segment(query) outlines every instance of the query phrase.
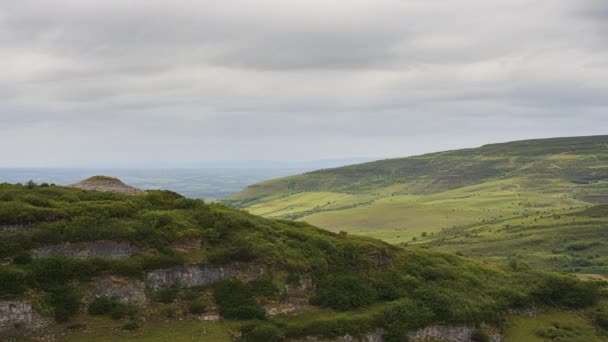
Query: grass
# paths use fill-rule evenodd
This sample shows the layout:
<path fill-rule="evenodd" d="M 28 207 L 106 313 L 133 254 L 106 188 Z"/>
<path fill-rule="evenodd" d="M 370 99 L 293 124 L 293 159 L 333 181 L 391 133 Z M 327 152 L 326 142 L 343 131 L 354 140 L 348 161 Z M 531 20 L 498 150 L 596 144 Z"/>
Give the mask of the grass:
<path fill-rule="evenodd" d="M 550 311 L 538 315 L 534 317 L 528 317 L 516 316 L 512 317 L 506 330 L 505 337 L 506 341 L 544 342 L 548 341 L 565 342 L 597 342 L 608 341 L 608 338 L 597 333 L 592 324 L 584 318 L 574 313 Z"/>
<path fill-rule="evenodd" d="M 332 231 L 344 231 L 379 238 L 392 243 L 409 242 L 423 232 L 429 234 L 448 229 L 516 218 L 524 219 L 536 212 L 553 212 L 608 202 L 608 156 L 607 152 L 608 136 L 595 136 L 521 141 L 398 159 L 392 159 L 317 171 L 255 184 L 228 198 L 226 203 L 249 210 L 254 214 L 305 221 Z"/>
<path fill-rule="evenodd" d="M 52 332 L 56 337 L 56 342 L 104 342 L 108 341 L 133 342 L 139 341 L 154 342 L 164 342 L 168 341 L 179 342 L 205 341 L 224 342 L 233 341 L 229 332 L 230 328 L 228 324 L 216 322 L 182 321 L 148 321 L 139 329 L 132 331 L 122 330 L 122 323 L 108 318 L 83 316 L 66 325 L 57 326 Z"/>
<path fill-rule="evenodd" d="M 443 251 L 460 253 L 494 263 L 518 262 L 545 269 L 586 274 L 608 274 L 608 206 L 597 206 L 590 209 L 572 209 L 534 212 L 527 217 L 512 218 L 497 222 L 478 224 L 444 231 L 425 238 L 419 238 L 418 243 L 426 244 Z"/>

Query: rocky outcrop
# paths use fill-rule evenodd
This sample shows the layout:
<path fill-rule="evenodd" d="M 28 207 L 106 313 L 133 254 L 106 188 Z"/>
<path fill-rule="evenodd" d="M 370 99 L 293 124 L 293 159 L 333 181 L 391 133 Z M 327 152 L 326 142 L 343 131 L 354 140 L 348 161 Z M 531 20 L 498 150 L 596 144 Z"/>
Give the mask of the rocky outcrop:
<path fill-rule="evenodd" d="M 300 281 L 296 284 L 291 284 L 285 285 L 282 301 L 266 303 L 264 307 L 268 316 L 273 316 L 283 314 L 288 314 L 296 312 L 310 306 L 309 303 L 309 299 L 314 289 L 311 277 L 307 276 L 300 278 Z"/>
<path fill-rule="evenodd" d="M 14 232 L 27 231 L 32 229 L 33 225 L 30 223 L 27 223 L 23 224 L 18 224 L 4 225 L 0 225 L 0 232 Z"/>
<path fill-rule="evenodd" d="M 380 329 L 369 333 L 362 336 L 356 336 L 346 335 L 337 337 L 332 339 L 310 336 L 302 338 L 294 339 L 288 339 L 289 342 L 383 342 L 383 331 Z"/>
<path fill-rule="evenodd" d="M 192 265 L 186 265 L 168 269 L 156 270 L 148 273 L 146 277 L 146 284 L 155 291 L 175 285 L 186 288 L 210 284 L 224 279 L 235 278 L 245 282 L 256 279 L 263 274 L 263 270 L 261 266 L 256 264 L 234 264 L 223 266 L 218 266 L 207 264 L 196 264 Z"/>
<path fill-rule="evenodd" d="M 51 323 L 51 320 L 42 317 L 33 310 L 31 302 L 15 300 L 13 301 L 0 301 L 0 337 L 15 334 L 23 335 L 25 333 L 30 332 L 43 327 Z"/>
<path fill-rule="evenodd" d="M 144 192 L 143 190 L 127 185 L 117 178 L 105 176 L 94 176 L 75 184 L 70 185 L 70 187 L 76 188 L 84 190 L 92 190 L 110 192 L 115 192 L 131 194 L 140 194 Z"/>
<path fill-rule="evenodd" d="M 433 325 L 415 331 L 408 334 L 408 340 L 414 342 L 430 341 L 437 340 L 447 342 L 472 342 L 471 337 L 476 328 L 469 326 L 451 326 Z M 486 328 L 482 330 L 489 336 L 491 342 L 502 342 L 502 336 L 497 332 L 489 331 L 492 329 Z"/>
<path fill-rule="evenodd" d="M 131 244 L 111 241 L 96 241 L 92 242 L 67 243 L 42 247 L 32 250 L 32 256 L 35 258 L 41 258 L 55 256 L 60 256 L 78 258 L 87 258 L 98 257 L 108 259 L 118 259 L 128 257 L 138 252 L 139 248 L 129 245 Z"/>
<path fill-rule="evenodd" d="M 94 278 L 93 287 L 90 293 L 92 298 L 107 298 L 116 300 L 125 303 L 139 305 L 144 305 L 148 303 L 148 300 L 145 293 L 145 286 L 143 282 L 144 281 L 109 276 Z"/>

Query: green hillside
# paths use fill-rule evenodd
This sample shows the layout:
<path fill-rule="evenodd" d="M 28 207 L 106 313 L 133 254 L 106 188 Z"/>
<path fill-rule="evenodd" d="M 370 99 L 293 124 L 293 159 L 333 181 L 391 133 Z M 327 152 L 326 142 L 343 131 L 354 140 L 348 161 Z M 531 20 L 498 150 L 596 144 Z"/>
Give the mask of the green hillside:
<path fill-rule="evenodd" d="M 445 229 L 525 217 L 540 211 L 546 215 L 608 202 L 608 136 L 579 137 L 530 140 L 488 145 L 477 148 L 449 151 L 398 159 L 392 159 L 317 171 L 255 184 L 228 198 L 225 203 L 246 209 L 252 213 L 266 216 L 301 220 L 332 231 L 344 231 L 379 238 L 391 243 L 411 242 L 413 238 L 438 233 Z"/>
<path fill-rule="evenodd" d="M 490 222 L 451 229 L 423 237 L 419 236 L 415 243 L 432 246 L 439 250 L 467 255 L 493 263 L 523 263 L 548 270 L 585 274 L 608 275 L 608 205 L 599 205 L 582 209 L 569 209 L 558 212 L 548 213 L 541 211 L 521 217 L 494 222 Z"/>
<path fill-rule="evenodd" d="M 608 319 L 603 309 L 597 309 L 602 295 L 599 284 L 579 281 L 572 277 L 537 271 L 526 267 L 490 266 L 469 259 L 416 246 L 399 247 L 374 239 L 327 232 L 305 223 L 263 218 L 217 204 L 184 198 L 172 192 L 150 191 L 136 195 L 91 191 L 29 183 L 25 185 L 0 184 L 0 310 L 12 313 L 23 310 L 19 315 L 8 314 L 0 322 L 0 336 L 52 336 L 57 341 L 160 341 L 227 340 L 239 335 L 243 341 L 278 341 L 283 337 L 361 335 L 382 327 L 385 341 L 404 341 L 408 332 L 433 324 L 501 327 L 509 321 L 511 309 L 540 308 L 551 310 L 583 310 L 585 334 L 596 334 L 590 323 Z M 290 304 L 294 310 L 275 316 L 267 308 Z M 201 314 L 223 316 L 224 322 L 201 322 Z M 56 322 L 36 331 L 33 321 Z M 479 328 L 475 333 L 482 337 L 493 330 Z"/>

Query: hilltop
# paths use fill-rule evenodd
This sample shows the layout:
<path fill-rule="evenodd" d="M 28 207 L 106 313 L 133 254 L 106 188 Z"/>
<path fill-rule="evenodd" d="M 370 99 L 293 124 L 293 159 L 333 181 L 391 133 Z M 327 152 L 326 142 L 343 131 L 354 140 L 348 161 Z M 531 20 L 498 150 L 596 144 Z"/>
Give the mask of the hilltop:
<path fill-rule="evenodd" d="M 348 334 L 382 341 L 423 340 L 433 337 L 465 336 L 468 341 L 499 337 L 506 332 L 502 324 L 516 312 L 534 310 L 580 310 L 578 319 L 566 311 L 559 313 L 568 318 L 564 326 L 557 329 L 548 327 L 553 335 L 569 336 L 574 320 L 579 335 L 587 341 L 600 340 L 590 322 L 607 319 L 603 310 L 593 311 L 600 298 L 599 285 L 567 276 L 536 271 L 526 267 L 490 266 L 466 258 L 411 246 L 401 248 L 375 239 L 332 233 L 301 222 L 264 218 L 218 204 L 189 199 L 168 191 L 148 191 L 139 195 L 30 184 L 24 185 L 0 184 L 0 337 L 32 335 L 40 340 L 69 341 L 104 341 L 126 339 L 191 341 L 196 335 L 201 340 L 229 341 L 230 332 L 243 341 L 298 341 L 310 336 L 331 339 Z"/>
<path fill-rule="evenodd" d="M 143 190 L 127 185 L 120 180 L 116 178 L 107 176 L 101 176 L 97 175 L 86 179 L 80 182 L 70 185 L 70 187 L 85 190 L 92 190 L 108 192 L 112 192 L 132 194 L 140 194 L 144 192 Z"/>
<path fill-rule="evenodd" d="M 550 213 L 608 202 L 608 136 L 591 136 L 529 140 L 487 145 L 481 147 L 434 153 L 406 158 L 390 159 L 306 173 L 255 184 L 226 199 L 225 203 L 248 210 L 259 215 L 302 220 L 333 231 L 344 231 L 376 237 L 392 243 L 411 242 L 413 238 L 434 234 L 446 229 L 527 216 L 537 212 Z"/>

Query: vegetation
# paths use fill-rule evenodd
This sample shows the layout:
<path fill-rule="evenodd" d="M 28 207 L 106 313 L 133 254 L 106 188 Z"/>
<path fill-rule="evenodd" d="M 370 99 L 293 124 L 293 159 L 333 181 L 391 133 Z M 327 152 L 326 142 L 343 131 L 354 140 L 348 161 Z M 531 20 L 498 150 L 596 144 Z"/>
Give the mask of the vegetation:
<path fill-rule="evenodd" d="M 497 222 L 482 223 L 446 230 L 418 240 L 418 244 L 428 245 L 447 252 L 454 252 L 500 264 L 509 263 L 515 267 L 525 267 L 529 265 L 542 269 L 585 274 L 608 274 L 608 205 L 598 205 L 588 208 L 563 210 L 557 213 L 549 214 L 542 211 L 535 212 L 527 217 L 508 219 Z"/>
<path fill-rule="evenodd" d="M 479 148 L 442 152 L 406 158 L 385 160 L 324 170 L 268 181 L 253 185 L 227 199 L 225 203 L 246 209 L 255 214 L 266 216 L 301 220 L 335 232 L 342 231 L 375 237 L 396 244 L 420 239 L 422 233 L 432 236 L 447 229 L 485 223 L 499 223 L 507 219 L 524 219 L 537 212 L 545 216 L 560 215 L 564 209 L 581 208 L 608 202 L 608 153 L 605 147 L 608 142 L 608 136 L 583 137 L 531 140 L 483 146 Z"/>
<path fill-rule="evenodd" d="M 263 266 L 265 276 L 253 282 L 244 283 L 235 279 L 221 281 L 200 289 L 171 288 L 155 293 L 152 312 L 164 310 L 169 318 L 203 311 L 209 305 L 204 293 L 211 292 L 222 316 L 232 320 L 255 320 L 240 327 L 249 341 L 311 335 L 330 337 L 346 334 L 362 334 L 381 326 L 397 341 L 406 332 L 432 323 L 475 324 L 504 322 L 511 308 L 538 306 L 568 309 L 589 307 L 597 302 L 601 295 L 595 283 L 579 281 L 572 277 L 535 271 L 527 267 L 489 266 L 469 259 L 416 246 L 398 247 L 370 238 L 333 233 L 299 222 L 263 218 L 218 204 L 186 199 L 172 192 L 152 191 L 139 196 L 96 192 L 50 186 L 46 187 L 2 184 L 0 188 L 0 207 L 9 202 L 11 208 L 22 208 L 27 213 L 48 210 L 32 216 L 10 210 L 0 223 L 1 257 L 8 261 L 0 267 L 0 297 L 5 298 L 29 298 L 43 314 L 53 314 L 57 321 L 76 320 L 87 287 L 98 275 L 113 275 L 142 279 L 146 271 L 189 263 L 254 263 Z M 34 249 L 54 244 L 103 240 L 107 239 L 126 242 L 141 247 L 138 254 L 121 259 L 37 257 Z M 262 306 L 267 300 L 280 298 L 282 285 L 296 283 L 303 277 L 310 279 L 316 289 L 311 295 L 311 303 L 315 305 L 311 315 L 268 319 Z M 89 304 L 88 313 L 125 320 L 122 328 L 131 329 L 138 327 L 137 316 L 145 312 L 109 299 L 98 299 Z"/>

